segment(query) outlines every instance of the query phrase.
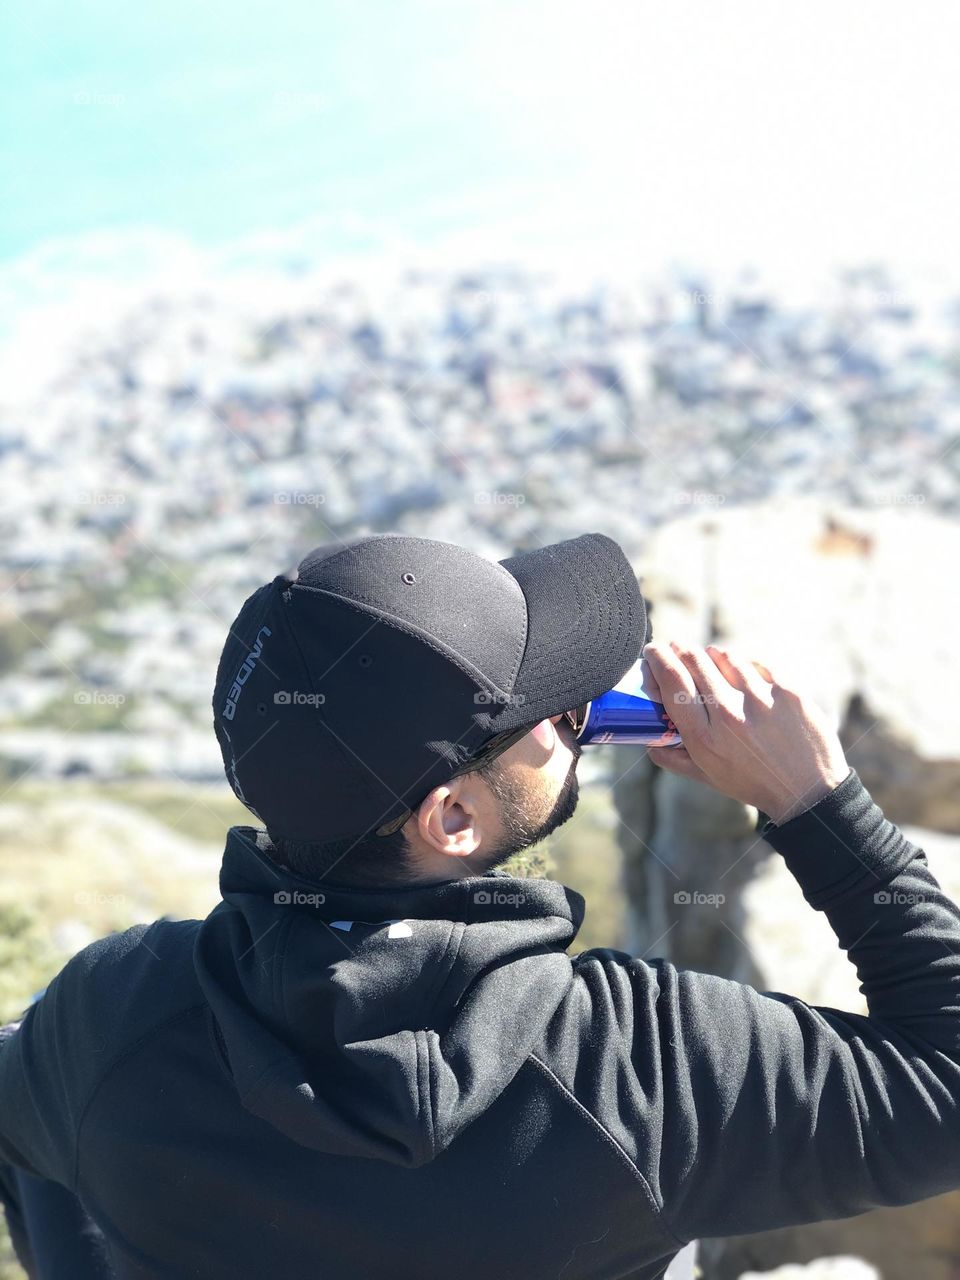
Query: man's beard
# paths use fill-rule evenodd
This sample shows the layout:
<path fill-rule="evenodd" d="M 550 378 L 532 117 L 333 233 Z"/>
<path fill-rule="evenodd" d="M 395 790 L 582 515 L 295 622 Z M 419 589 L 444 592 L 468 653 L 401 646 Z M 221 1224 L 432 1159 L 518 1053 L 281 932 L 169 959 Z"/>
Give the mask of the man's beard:
<path fill-rule="evenodd" d="M 500 774 L 496 762 L 485 778 L 501 804 L 501 815 L 504 832 L 496 848 L 488 857 L 486 869 L 496 867 L 517 853 L 543 840 L 573 815 L 579 801 L 579 786 L 576 770 L 582 749 L 575 740 L 568 744 L 573 755 L 565 780 L 549 813 L 538 823 L 530 821 L 530 798 L 526 791 Z"/>

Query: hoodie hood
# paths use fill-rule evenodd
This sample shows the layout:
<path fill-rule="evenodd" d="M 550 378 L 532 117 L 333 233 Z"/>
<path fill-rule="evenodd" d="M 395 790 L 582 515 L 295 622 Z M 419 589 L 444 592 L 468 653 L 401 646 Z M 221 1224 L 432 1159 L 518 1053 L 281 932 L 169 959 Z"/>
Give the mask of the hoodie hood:
<path fill-rule="evenodd" d="M 222 901 L 200 925 L 193 956 L 197 977 L 214 1018 L 220 1050 L 243 1106 L 302 1146 L 333 1154 L 372 1158 L 415 1168 L 433 1159 L 502 1094 L 539 1039 L 572 983 L 572 963 L 566 952 L 583 921 L 583 897 L 554 881 L 516 879 L 496 870 L 477 877 L 408 888 L 360 889 L 304 879 L 273 862 L 258 846 L 258 830 L 234 826 L 228 834 L 220 878 Z"/>

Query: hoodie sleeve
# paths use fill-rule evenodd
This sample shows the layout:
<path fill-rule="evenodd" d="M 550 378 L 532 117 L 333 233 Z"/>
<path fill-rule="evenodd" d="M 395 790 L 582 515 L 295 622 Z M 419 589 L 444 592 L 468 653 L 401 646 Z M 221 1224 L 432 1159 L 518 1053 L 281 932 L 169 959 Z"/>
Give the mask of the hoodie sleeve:
<path fill-rule="evenodd" d="M 199 922 L 158 920 L 100 938 L 73 956 L 19 1022 L 0 1029 L 0 1159 L 77 1192 L 81 1124 L 87 1104 L 113 1068 L 129 1050 L 170 1022 L 203 1006 L 193 970 L 193 943 Z"/>
<path fill-rule="evenodd" d="M 69 992 L 72 977 L 69 964 L 53 981 L 39 1000 L 28 1008 L 20 1021 L 0 1027 L 0 1159 L 32 1174 L 55 1181 L 73 1190 L 76 1125 L 74 1113 L 73 1058 L 64 1041 L 64 1031 L 72 1022 Z"/>
<path fill-rule="evenodd" d="M 632 1158 L 665 1230 L 677 1241 L 754 1232 L 807 1222 L 846 1217 L 880 1206 L 910 1203 L 960 1186 L 960 912 L 930 873 L 924 853 L 887 820 L 852 769 L 846 780 L 809 810 L 778 828 L 766 820 L 760 833 L 782 855 L 812 908 L 823 911 L 858 972 L 869 1015 L 809 1005 L 796 998 L 606 950 L 585 953 L 575 965 L 579 981 L 572 1005 L 554 1028 L 551 1051 L 564 1066 L 578 1097 Z"/>

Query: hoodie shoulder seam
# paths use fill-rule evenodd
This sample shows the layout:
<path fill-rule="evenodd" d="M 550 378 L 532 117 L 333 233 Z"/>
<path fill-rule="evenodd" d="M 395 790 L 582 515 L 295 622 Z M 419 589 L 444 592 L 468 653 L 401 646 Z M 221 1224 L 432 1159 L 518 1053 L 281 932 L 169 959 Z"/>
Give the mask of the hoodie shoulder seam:
<path fill-rule="evenodd" d="M 443 957 L 437 968 L 437 977 L 432 991 L 429 998 L 432 1003 L 439 999 L 451 976 L 457 961 L 467 927 L 464 922 L 452 921 L 450 925 Z"/>
<path fill-rule="evenodd" d="M 639 1183 L 658 1223 L 665 1235 L 680 1248 L 684 1247 L 689 1241 L 681 1241 L 670 1229 L 665 1222 L 663 1205 L 658 1202 L 645 1176 L 628 1153 L 597 1117 L 593 1115 L 545 1062 L 532 1052 L 528 1058 L 550 1081 L 566 1100 L 588 1124 L 595 1134 L 605 1142 L 628 1168 Z"/>

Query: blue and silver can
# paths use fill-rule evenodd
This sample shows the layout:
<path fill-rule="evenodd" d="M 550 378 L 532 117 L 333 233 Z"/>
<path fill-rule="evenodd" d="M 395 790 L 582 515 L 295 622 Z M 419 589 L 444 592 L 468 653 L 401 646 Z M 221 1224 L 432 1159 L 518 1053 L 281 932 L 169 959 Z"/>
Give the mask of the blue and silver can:
<path fill-rule="evenodd" d="M 614 688 L 580 708 L 571 717 L 580 745 L 629 744 L 649 746 L 680 746 L 682 741 L 676 727 L 667 714 L 663 704 L 651 697 L 645 685 L 642 664 L 638 661 Z"/>

